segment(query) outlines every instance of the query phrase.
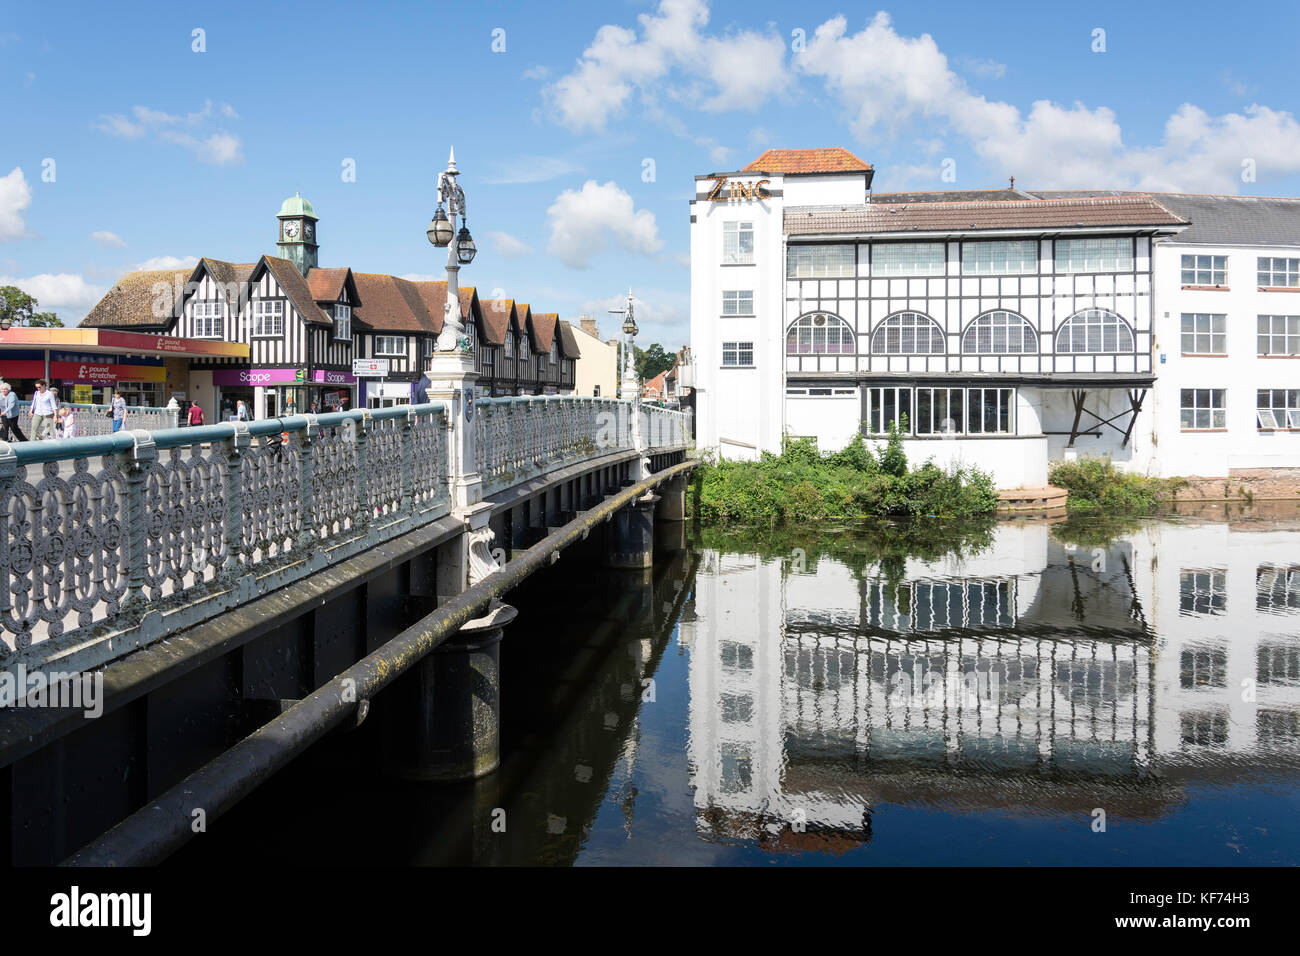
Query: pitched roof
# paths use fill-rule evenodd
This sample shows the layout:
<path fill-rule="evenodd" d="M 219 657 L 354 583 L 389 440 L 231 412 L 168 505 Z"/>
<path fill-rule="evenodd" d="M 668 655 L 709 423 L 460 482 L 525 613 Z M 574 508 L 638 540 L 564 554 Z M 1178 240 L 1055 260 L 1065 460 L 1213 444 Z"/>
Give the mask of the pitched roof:
<path fill-rule="evenodd" d="M 379 331 L 434 332 L 433 322 L 415 283 L 386 274 L 352 273 L 360 303 L 353 311 L 354 318 L 364 327 Z"/>
<path fill-rule="evenodd" d="M 318 302 L 335 302 L 339 300 L 350 271 L 348 267 L 336 268 L 326 268 L 314 267 L 308 272 L 307 282 L 314 299 Z"/>
<path fill-rule="evenodd" d="M 508 328 L 515 319 L 515 307 L 513 299 L 497 299 L 495 300 L 480 300 L 484 320 L 482 332 L 483 341 L 490 345 L 503 345 Z"/>
<path fill-rule="evenodd" d="M 1177 242 L 1229 245 L 1276 245 L 1300 247 L 1300 198 L 1192 195 L 1188 194 L 1154 194 L 1160 203 L 1191 222 L 1191 226 L 1177 235 Z"/>
<path fill-rule="evenodd" d="M 80 325 L 87 328 L 137 326 L 166 327 L 173 319 L 178 292 L 182 295 L 192 270 L 151 270 L 126 273 L 114 285 L 83 319 Z"/>
<path fill-rule="evenodd" d="M 529 325 L 531 314 L 531 309 L 529 304 L 516 302 L 515 307 L 515 330 L 517 334 L 524 334 L 528 332 Z"/>
<path fill-rule="evenodd" d="M 1136 195 L 1122 197 L 939 202 L 893 203 L 874 202 L 860 205 L 786 207 L 784 214 L 785 233 L 789 235 L 847 234 L 949 233 L 988 230 L 1028 230 L 1050 229 L 1065 230 L 1084 227 L 1133 227 L 1184 226 L 1186 221 L 1149 196 Z"/>
<path fill-rule="evenodd" d="M 566 358 L 577 359 L 581 354 L 574 328 L 568 321 L 562 320 L 558 323 L 561 340 L 561 351 Z"/>
<path fill-rule="evenodd" d="M 763 172 L 787 174 L 803 174 L 845 172 L 869 172 L 872 167 L 847 150 L 840 147 L 826 148 L 798 149 L 769 149 L 742 170 L 746 172 Z"/>
<path fill-rule="evenodd" d="M 257 275 L 261 266 L 265 265 L 274 276 L 279 285 L 304 320 L 319 325 L 332 325 L 332 320 L 325 315 L 317 304 L 307 283 L 293 262 L 286 259 L 264 255 L 250 275 L 250 279 Z"/>
<path fill-rule="evenodd" d="M 558 313 L 532 313 L 530 324 L 532 329 L 534 348 L 540 352 L 549 352 L 553 341 L 558 319 Z"/>
<path fill-rule="evenodd" d="M 431 319 L 434 333 L 441 333 L 446 305 L 446 280 L 410 282 L 417 291 Z M 483 315 L 480 301 L 473 286 L 464 286 L 458 288 L 462 323 L 472 319 L 477 323 L 481 333 L 483 326 Z"/>

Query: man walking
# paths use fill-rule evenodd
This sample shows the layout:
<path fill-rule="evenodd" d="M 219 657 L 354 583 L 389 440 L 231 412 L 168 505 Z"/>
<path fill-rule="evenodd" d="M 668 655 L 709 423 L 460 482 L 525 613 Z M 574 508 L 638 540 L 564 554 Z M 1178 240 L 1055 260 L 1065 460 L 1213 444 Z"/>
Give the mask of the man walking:
<path fill-rule="evenodd" d="M 126 402 L 119 390 L 115 389 L 111 404 L 112 426 L 112 432 L 115 433 L 122 429 L 124 423 L 126 411 Z"/>
<path fill-rule="evenodd" d="M 6 383 L 0 383 L 0 434 L 6 442 L 15 440 L 26 441 L 26 437 L 21 431 L 18 425 L 18 404 L 17 395 L 13 393 L 10 385 Z"/>
<path fill-rule="evenodd" d="M 59 406 L 58 398 L 48 388 L 47 383 L 44 379 L 35 381 L 36 390 L 32 400 L 33 430 L 33 440 L 40 440 L 45 437 L 45 431 L 48 426 L 50 437 L 54 437 L 54 418 Z"/>

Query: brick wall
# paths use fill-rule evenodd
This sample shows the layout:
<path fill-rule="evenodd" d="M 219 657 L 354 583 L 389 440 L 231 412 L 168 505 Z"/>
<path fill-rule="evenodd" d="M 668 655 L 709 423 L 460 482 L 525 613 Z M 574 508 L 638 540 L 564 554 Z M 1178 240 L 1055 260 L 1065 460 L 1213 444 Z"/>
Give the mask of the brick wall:
<path fill-rule="evenodd" d="M 1252 496 L 1256 499 L 1300 499 L 1300 467 L 1292 468 L 1252 468 L 1230 469 L 1228 477 L 1204 478 L 1188 478 L 1188 485 L 1177 493 L 1176 500 L 1212 500 L 1237 499 Z"/>

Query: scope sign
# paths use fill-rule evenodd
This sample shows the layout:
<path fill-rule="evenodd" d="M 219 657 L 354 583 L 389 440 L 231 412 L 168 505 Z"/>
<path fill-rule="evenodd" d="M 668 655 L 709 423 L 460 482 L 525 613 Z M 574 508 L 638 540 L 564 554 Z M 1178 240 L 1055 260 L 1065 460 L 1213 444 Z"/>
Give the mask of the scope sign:
<path fill-rule="evenodd" d="M 354 377 L 387 377 L 389 373 L 389 359 L 354 359 L 352 373 Z"/>
<path fill-rule="evenodd" d="M 742 182 L 737 180 L 730 180 L 725 176 L 716 175 L 708 177 L 716 183 L 706 198 L 711 202 L 720 202 L 754 200 L 758 200 L 770 198 L 770 192 L 766 187 L 771 184 L 769 179 Z"/>

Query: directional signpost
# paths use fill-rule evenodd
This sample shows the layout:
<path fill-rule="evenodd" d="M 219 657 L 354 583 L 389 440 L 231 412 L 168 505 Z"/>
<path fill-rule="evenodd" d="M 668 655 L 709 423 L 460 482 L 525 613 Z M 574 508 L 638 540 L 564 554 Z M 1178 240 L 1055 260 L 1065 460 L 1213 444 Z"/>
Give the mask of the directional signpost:
<path fill-rule="evenodd" d="M 379 378 L 381 385 L 381 396 L 384 382 L 389 372 L 389 359 L 380 359 L 370 358 L 368 359 L 353 359 L 353 375 L 357 378 Z"/>

